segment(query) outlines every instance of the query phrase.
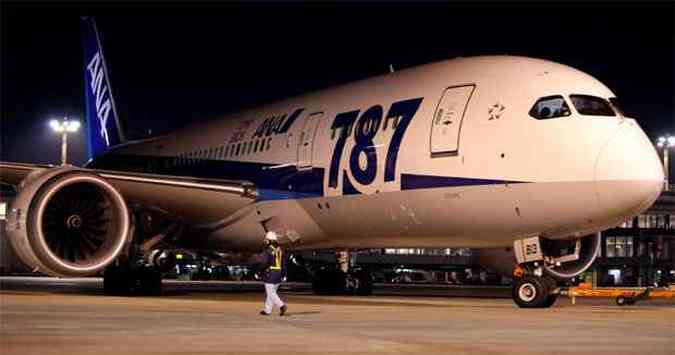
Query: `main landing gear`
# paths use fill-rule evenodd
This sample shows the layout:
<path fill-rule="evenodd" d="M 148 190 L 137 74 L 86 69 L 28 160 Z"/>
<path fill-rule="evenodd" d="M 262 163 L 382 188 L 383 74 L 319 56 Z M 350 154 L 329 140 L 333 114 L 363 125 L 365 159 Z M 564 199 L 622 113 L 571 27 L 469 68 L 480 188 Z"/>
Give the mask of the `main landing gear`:
<path fill-rule="evenodd" d="M 372 274 L 368 270 L 355 267 L 350 263 L 351 259 L 349 253 L 345 251 L 336 252 L 336 264 L 325 266 L 315 271 L 312 284 L 313 292 L 318 295 L 359 295 L 366 296 L 372 294 L 373 284 Z"/>
<path fill-rule="evenodd" d="M 172 270 L 177 265 L 177 259 L 173 250 L 162 248 L 162 243 L 166 246 L 174 245 L 176 239 L 182 234 L 183 226 L 179 218 L 169 218 L 166 224 L 167 216 L 163 211 L 155 210 L 143 210 L 132 213 L 135 223 L 133 233 L 134 237 L 125 256 L 119 258 L 104 270 L 104 294 L 109 295 L 162 295 L 162 273 Z"/>
<path fill-rule="evenodd" d="M 132 265 L 132 263 L 126 260 L 119 260 L 107 267 L 104 272 L 104 294 L 117 296 L 128 295 L 146 295 L 154 296 L 161 295 L 162 289 L 162 274 L 158 267 L 143 265 Z"/>

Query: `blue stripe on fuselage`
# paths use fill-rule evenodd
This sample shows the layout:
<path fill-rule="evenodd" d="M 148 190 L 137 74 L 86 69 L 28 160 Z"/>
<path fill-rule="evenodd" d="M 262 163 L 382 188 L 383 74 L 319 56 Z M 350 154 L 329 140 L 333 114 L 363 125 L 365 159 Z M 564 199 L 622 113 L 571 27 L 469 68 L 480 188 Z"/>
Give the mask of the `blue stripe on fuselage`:
<path fill-rule="evenodd" d="M 293 165 L 279 165 L 266 163 L 244 162 L 202 159 L 192 159 L 183 164 L 181 159 L 144 155 L 136 155 L 116 154 L 111 152 L 98 157 L 85 167 L 86 168 L 147 173 L 174 176 L 192 176 L 190 177 L 249 181 L 255 185 L 259 193 L 258 201 L 320 197 L 324 196 L 324 186 L 325 169 L 316 167 L 306 170 L 299 170 Z M 505 180 L 408 174 L 401 174 L 401 190 L 408 190 L 514 183 L 521 183 L 521 181 L 509 181 Z M 345 170 L 343 182 L 343 195 L 361 194 L 347 177 Z"/>
<path fill-rule="evenodd" d="M 409 190 L 435 188 L 446 187 L 452 187 L 469 186 L 498 184 L 517 183 L 523 183 L 520 181 L 515 181 L 491 179 L 470 178 L 462 177 L 452 177 L 412 174 L 401 174 L 401 190 Z"/>

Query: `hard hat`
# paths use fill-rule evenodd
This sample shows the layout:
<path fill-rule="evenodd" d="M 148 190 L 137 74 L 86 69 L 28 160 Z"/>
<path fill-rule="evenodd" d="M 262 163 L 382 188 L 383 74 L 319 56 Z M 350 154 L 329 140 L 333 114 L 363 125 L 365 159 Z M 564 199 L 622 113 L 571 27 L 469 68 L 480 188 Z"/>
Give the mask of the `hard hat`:
<path fill-rule="evenodd" d="M 276 232 L 272 231 L 268 231 L 265 236 L 265 240 L 274 241 L 278 241 L 278 237 Z"/>

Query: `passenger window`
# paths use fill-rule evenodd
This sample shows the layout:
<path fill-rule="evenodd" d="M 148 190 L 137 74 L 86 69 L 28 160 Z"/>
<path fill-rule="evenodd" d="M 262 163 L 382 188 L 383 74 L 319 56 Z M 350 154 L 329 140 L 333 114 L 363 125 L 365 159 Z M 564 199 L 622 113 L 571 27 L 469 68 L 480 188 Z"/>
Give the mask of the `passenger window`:
<path fill-rule="evenodd" d="M 555 96 L 551 96 L 540 98 L 534 105 L 530 111 L 529 115 L 539 120 L 568 116 L 571 114 L 570 110 L 567 104 L 562 96 L 557 95 Z"/>
<path fill-rule="evenodd" d="M 578 113 L 582 115 L 599 116 L 616 116 L 615 112 L 614 112 L 609 104 L 606 100 L 599 97 L 590 96 L 586 95 L 570 95 L 571 100 Z"/>

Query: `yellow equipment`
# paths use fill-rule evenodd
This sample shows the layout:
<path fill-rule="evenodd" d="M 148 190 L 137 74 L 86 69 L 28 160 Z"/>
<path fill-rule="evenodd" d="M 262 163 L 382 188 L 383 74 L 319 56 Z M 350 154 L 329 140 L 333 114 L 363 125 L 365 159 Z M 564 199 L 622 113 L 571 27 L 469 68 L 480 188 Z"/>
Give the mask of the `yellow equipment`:
<path fill-rule="evenodd" d="M 664 298 L 675 299 L 675 290 L 672 286 L 665 288 L 640 287 L 630 288 L 593 288 L 591 284 L 587 283 L 582 283 L 578 286 L 561 290 L 560 294 L 569 297 L 574 305 L 577 297 L 595 297 L 614 298 L 618 306 L 632 305 L 641 300 L 659 298 Z"/>

